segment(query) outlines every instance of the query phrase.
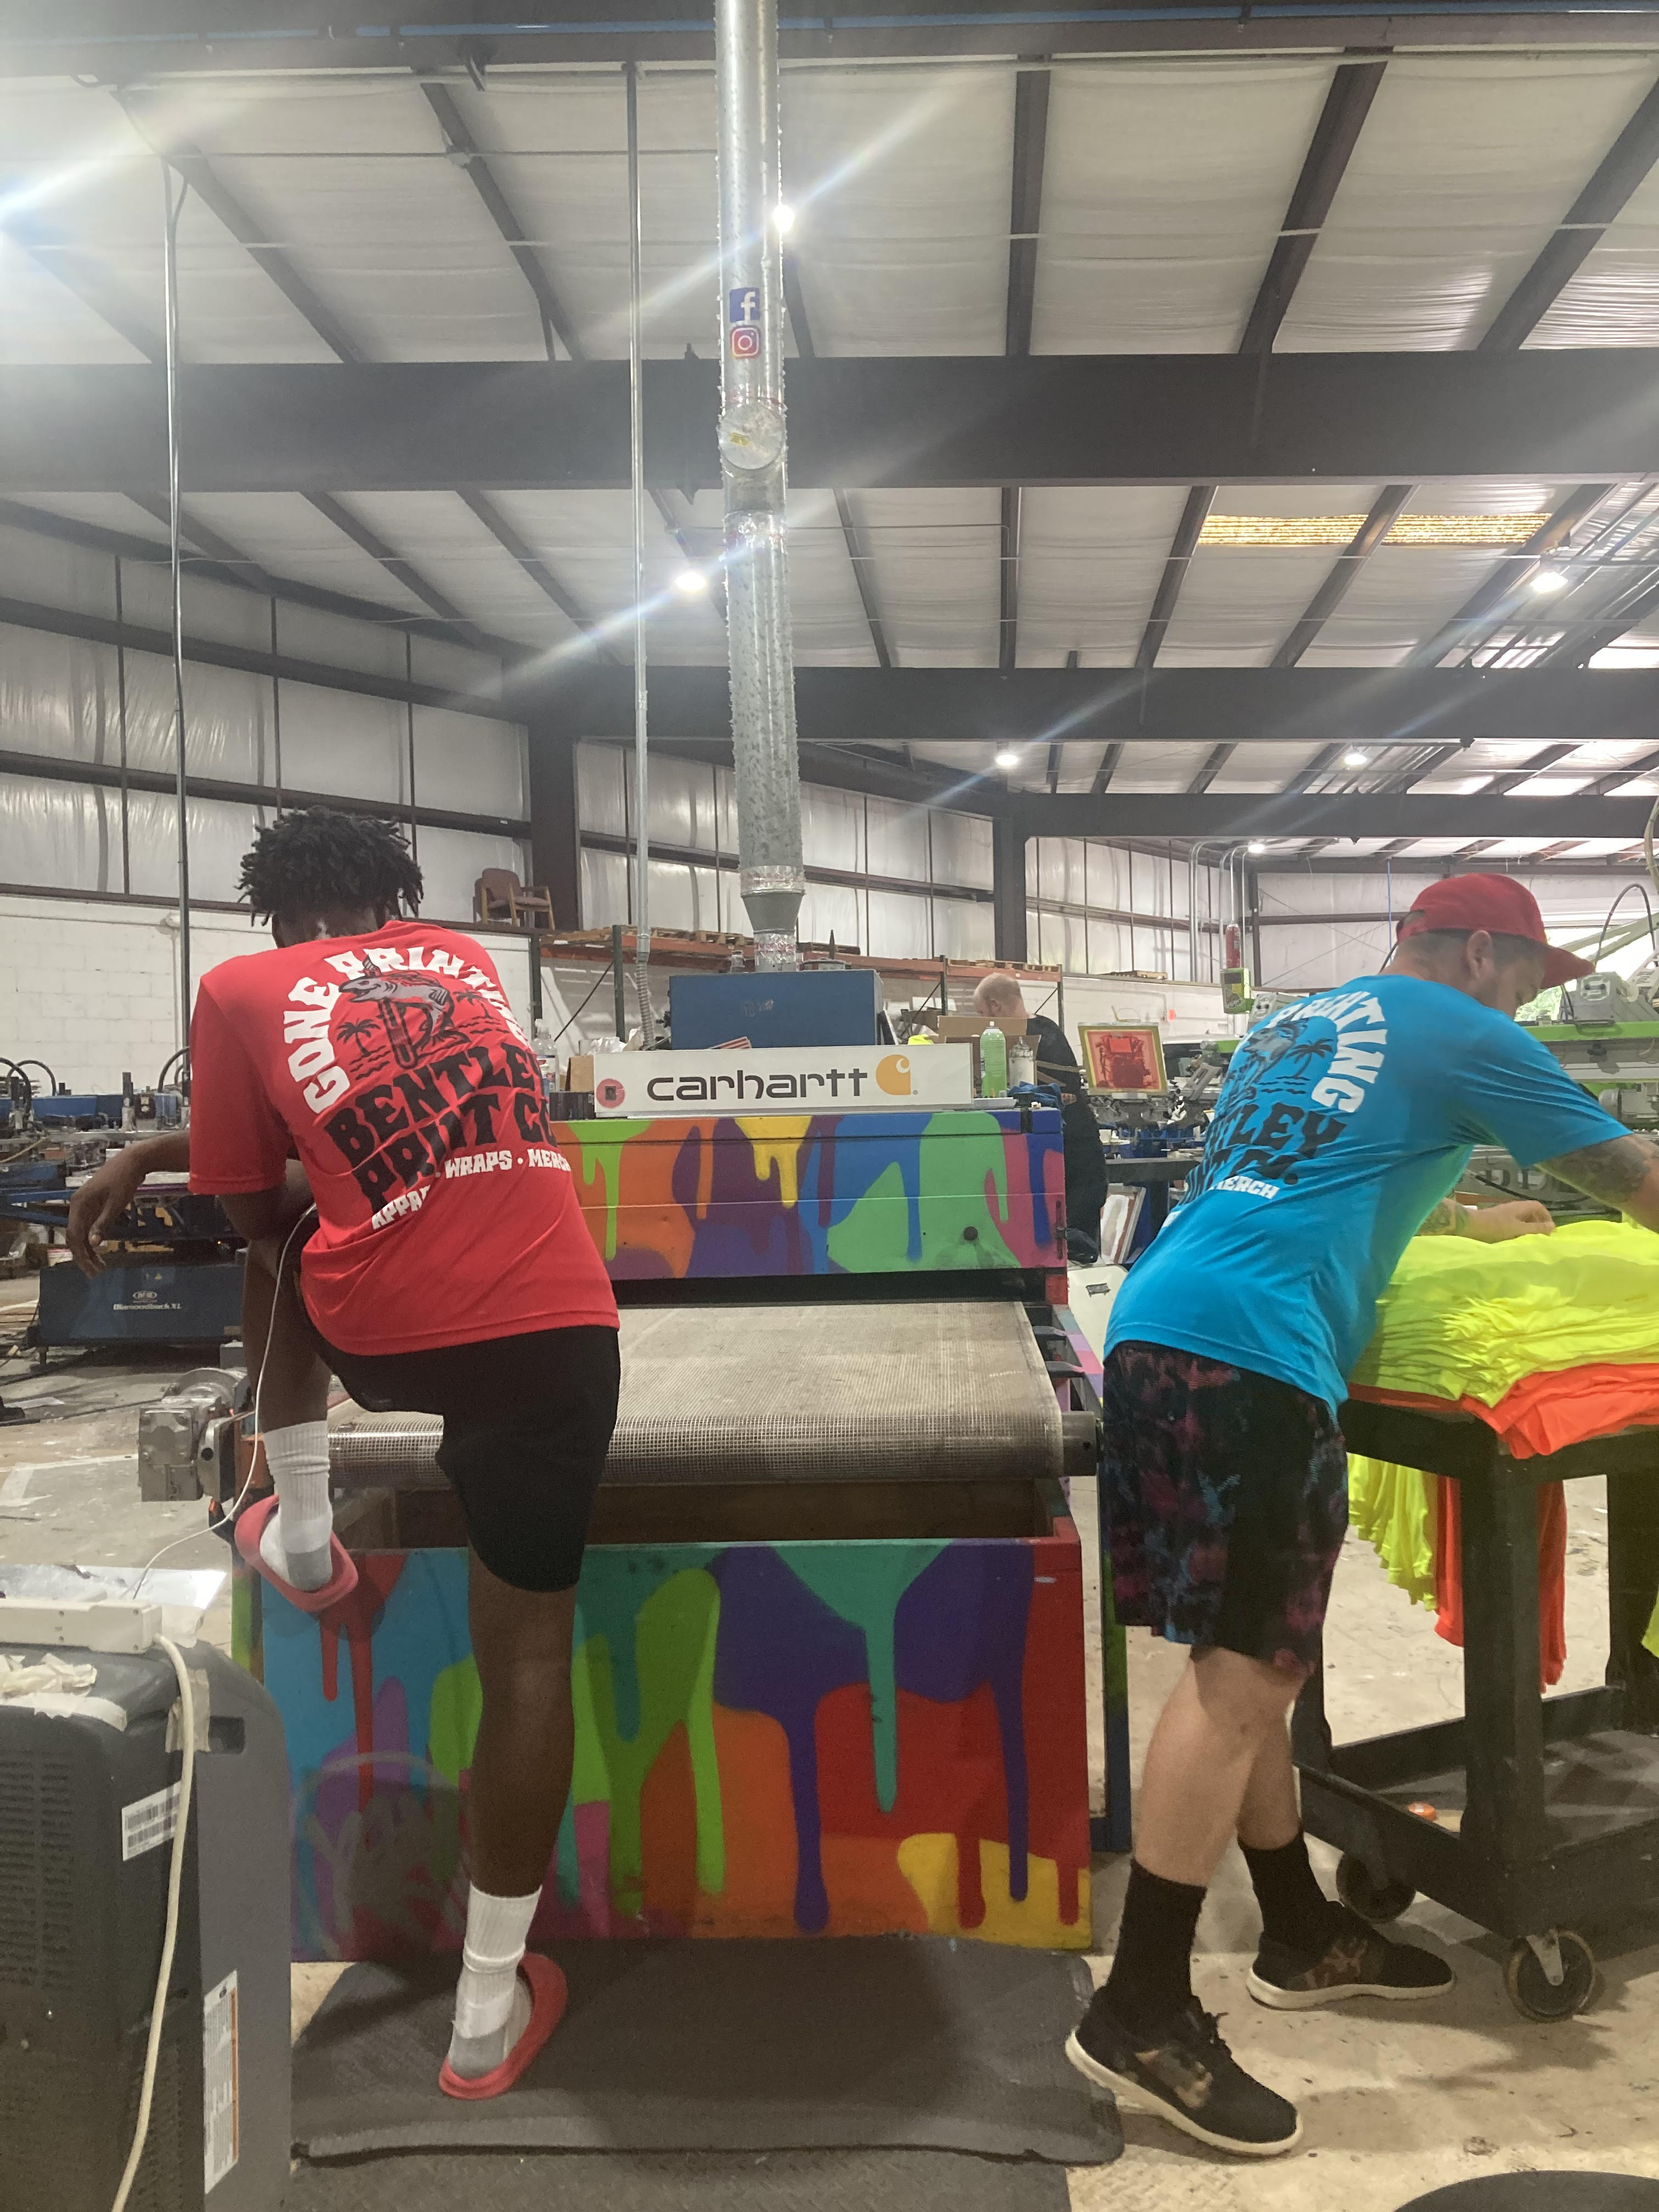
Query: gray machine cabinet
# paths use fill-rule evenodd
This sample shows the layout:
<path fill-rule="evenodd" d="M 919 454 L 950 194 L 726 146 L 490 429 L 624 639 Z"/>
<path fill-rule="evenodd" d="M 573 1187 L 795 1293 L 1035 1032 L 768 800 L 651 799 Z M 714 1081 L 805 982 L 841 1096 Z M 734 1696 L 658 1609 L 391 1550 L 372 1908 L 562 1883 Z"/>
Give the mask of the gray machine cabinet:
<path fill-rule="evenodd" d="M 64 1652 L 98 1668 L 93 1694 L 122 1709 L 125 1728 L 100 1719 L 0 1706 L 0 2204 L 61 2212 L 108 2212 L 131 2139 L 152 2001 L 160 1964 L 172 1845 L 165 1832 L 166 1792 L 180 1777 L 176 1680 L 165 1653 L 132 1656 Z M 130 2212 L 278 2212 L 289 2174 L 289 1919 L 288 1765 L 281 1718 L 265 1691 L 211 1646 L 185 1648 L 198 1699 L 198 1747 L 177 1952 L 167 2000 L 154 2109 Z"/>

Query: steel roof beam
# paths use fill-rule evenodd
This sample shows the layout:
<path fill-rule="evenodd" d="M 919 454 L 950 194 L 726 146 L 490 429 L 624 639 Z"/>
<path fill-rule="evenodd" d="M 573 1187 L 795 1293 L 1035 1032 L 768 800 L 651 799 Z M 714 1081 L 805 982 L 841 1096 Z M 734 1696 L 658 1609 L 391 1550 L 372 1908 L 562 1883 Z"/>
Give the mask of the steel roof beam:
<path fill-rule="evenodd" d="M 491 170 L 485 152 L 466 123 L 453 94 L 444 83 L 423 76 L 417 81 L 443 134 L 447 149 L 461 157 L 460 164 L 502 238 L 532 295 L 541 323 L 548 358 L 554 359 L 556 337 L 571 359 L 580 361 L 586 357 L 577 331 L 535 248 Z"/>
<path fill-rule="evenodd" d="M 1098 797 L 1107 791 L 1121 758 L 1123 749 L 1123 741 L 1113 741 L 1107 744 L 1097 769 L 1092 786 L 1092 795 Z"/>
<path fill-rule="evenodd" d="M 1347 593 L 1372 553 L 1382 542 L 1417 487 L 1409 483 L 1385 485 L 1357 532 L 1315 593 L 1305 611 L 1276 651 L 1269 665 L 1274 667 L 1295 667 Z"/>
<path fill-rule="evenodd" d="M 285 583 L 271 575 L 185 511 L 180 515 L 183 531 L 224 568 L 242 572 L 234 579 L 264 596 L 289 599 L 320 607 L 331 601 L 327 610 L 379 622 L 395 620 L 410 628 L 411 620 L 399 610 L 375 608 L 365 616 L 363 609 L 373 603 L 353 606 L 344 596 L 316 592 L 315 587 Z M 160 331 L 131 316 L 104 289 L 75 270 L 73 253 L 67 248 L 54 253 L 58 266 L 15 231 L 12 234 L 125 341 L 154 364 L 164 362 L 164 344 Z M 400 574 L 383 553 L 374 556 L 441 618 L 443 635 L 489 652 L 502 649 L 454 610 L 404 562 Z M 137 489 L 125 495 L 165 524 L 169 519 L 167 503 L 155 495 Z M 308 503 L 325 513 L 323 498 L 313 495 Z"/>
<path fill-rule="evenodd" d="M 204 153 L 189 141 L 169 137 L 157 146 L 147 126 L 147 107 L 143 96 L 118 91 L 117 99 L 139 132 L 185 180 L 343 365 L 367 368 L 370 360 L 337 316 L 280 249 L 262 238 L 262 227 L 216 175 Z M 372 555 L 435 611 L 459 624 L 471 642 L 481 635 L 457 610 L 443 612 L 453 605 L 409 562 L 386 550 Z M 544 566 L 526 548 L 514 555 L 538 584 L 584 631 L 590 627 Z M 368 551 L 371 546 L 329 492 L 315 488 L 304 492 L 311 504 Z M 478 495 L 461 492 L 463 501 L 508 550 L 514 550 L 502 520 Z"/>
<path fill-rule="evenodd" d="M 1269 356 L 1319 229 L 1326 218 L 1386 65 L 1386 56 L 1337 68 L 1283 220 L 1274 251 L 1252 305 L 1238 348 L 1241 357 Z M 1201 532 L 1219 487 L 1212 483 L 1194 484 L 1183 508 L 1137 654 L 1136 665 L 1151 668 L 1157 663 Z"/>
<path fill-rule="evenodd" d="M 320 688 L 451 709 L 498 722 L 519 719 L 524 708 L 483 690 L 461 691 L 305 659 L 281 651 L 276 653 L 185 634 L 182 653 L 186 662 L 227 668 Z M 0 599 L 0 623 L 171 658 L 172 639 L 168 630 L 7 597 Z M 504 672 L 504 684 L 510 684 L 512 672 Z"/>
<path fill-rule="evenodd" d="M 1520 767 L 1492 775 L 1483 788 L 1487 795 L 1501 795 L 1514 790 L 1577 749 L 1577 740 L 1544 745 Z"/>
<path fill-rule="evenodd" d="M 1325 744 L 1458 748 L 1480 738 L 1547 744 L 1559 739 L 1650 740 L 1653 726 L 1653 678 L 1648 672 L 1528 670 L 1492 673 L 1462 670 L 1189 668 L 1150 671 L 1088 668 L 848 668 L 799 666 L 796 681 L 801 732 L 815 741 L 1036 746 L 1060 737 L 1078 743 Z M 672 736 L 716 735 L 729 726 L 728 678 L 723 666 L 658 665 L 651 670 L 653 727 Z M 586 735 L 626 737 L 632 723 L 631 673 L 582 663 L 518 688 L 539 690 Z"/>
<path fill-rule="evenodd" d="M 1612 483 L 1592 483 L 1575 487 L 1565 495 L 1547 521 L 1513 554 L 1506 556 L 1489 577 L 1442 628 L 1408 654 L 1405 665 L 1417 666 L 1437 665 L 1449 653 L 1473 643 L 1519 604 L 1515 579 L 1535 561 L 1557 550 L 1615 488 Z"/>
<path fill-rule="evenodd" d="M 1011 191 L 1010 243 L 1004 349 L 1007 356 L 1029 356 L 1030 349 L 1046 153 L 1050 82 L 1048 70 L 1022 70 L 1016 75 Z"/>
<path fill-rule="evenodd" d="M 1235 744 L 1228 742 L 1215 744 L 1187 787 L 1188 793 L 1196 794 L 1206 792 L 1237 748 Z"/>
<path fill-rule="evenodd" d="M 161 337 L 148 322 L 135 315 L 87 264 L 70 240 L 31 211 L 25 215 L 10 215 L 0 225 L 0 231 L 72 295 L 89 309 L 133 349 L 154 363 L 163 359 Z"/>
<path fill-rule="evenodd" d="M 1563 637 L 1540 657 L 1541 664 L 1584 667 L 1603 649 L 1644 623 L 1659 607 L 1659 582 L 1648 569 L 1646 581 L 1629 589 L 1616 613 L 1604 612 Z"/>
<path fill-rule="evenodd" d="M 1488 355 L 1515 351 L 1535 331 L 1659 158 L 1659 85 L 1653 87 L 1474 349 Z M 1431 665 L 1471 639 L 1471 634 L 1497 626 L 1516 605 L 1514 565 L 1505 562 L 1445 627 L 1409 655 L 1411 665 Z M 1568 497 L 1522 550 L 1534 560 L 1554 550 L 1614 487 L 1610 483 L 1582 486 Z M 1579 629 L 1543 657 L 1582 665 L 1659 604 L 1659 590 L 1637 602 L 1640 612 L 1618 624 L 1595 621 Z"/>
<path fill-rule="evenodd" d="M 1018 487 L 1003 486 L 1000 496 L 999 624 L 999 667 L 1006 672 L 1016 668 L 1023 511 L 1023 494 Z"/>
<path fill-rule="evenodd" d="M 1564 291 L 1659 158 L 1659 84 L 1646 95 L 1582 192 L 1480 341 L 1476 350 L 1498 353 L 1517 348 L 1530 336 Z"/>
<path fill-rule="evenodd" d="M 874 557 L 844 491 L 835 488 L 832 492 L 853 575 L 878 666 L 886 669 L 894 664 L 880 613 L 875 589 Z M 804 359 L 816 359 L 816 349 L 795 253 L 786 247 L 783 253 L 783 285 L 787 312 L 799 356 Z"/>
<path fill-rule="evenodd" d="M 1459 739 L 1430 745 L 1419 751 L 1418 757 L 1392 775 L 1382 787 L 1386 793 L 1404 793 L 1425 779 L 1450 759 L 1467 748 L 1468 740 Z"/>
<path fill-rule="evenodd" d="M 1306 792 L 1316 781 L 1327 771 L 1345 748 L 1340 742 L 1326 744 L 1317 754 L 1290 779 L 1283 787 L 1286 794 L 1296 794 Z"/>
<path fill-rule="evenodd" d="M 488 532 L 509 554 L 546 598 L 584 635 L 603 659 L 614 657 L 595 635 L 593 621 L 564 588 L 544 561 L 488 498 L 477 490 L 461 489 L 457 495 Z"/>
<path fill-rule="evenodd" d="M 1135 666 L 1149 671 L 1154 667 L 1174 615 L 1188 567 L 1218 488 L 1213 483 L 1194 485 L 1188 493 L 1136 655 Z"/>
<path fill-rule="evenodd" d="M 207 155 L 190 140 L 164 137 L 160 143 L 149 128 L 155 119 L 143 94 L 118 89 L 115 97 L 138 133 L 182 179 L 325 343 L 343 362 L 364 363 L 370 358 L 333 311 L 289 260 L 284 252 L 264 239 L 263 227 L 216 173 Z"/>
<path fill-rule="evenodd" d="M 1593 246 L 1659 157 L 1659 85 L 1649 94 L 1558 229 L 1516 286 L 1474 350 L 1489 354 L 1511 352 L 1522 344 L 1577 273 Z M 1410 485 L 1387 486 L 1363 529 L 1275 657 L 1275 665 L 1294 665 L 1340 599 L 1415 488 Z M 1509 585 L 1502 568 L 1475 598 L 1502 601 Z M 1541 551 L 1566 535 L 1566 528 L 1553 535 L 1551 525 L 1535 534 Z M 1454 630 L 1468 619 L 1467 610 L 1454 620 Z"/>
<path fill-rule="evenodd" d="M 1060 484 L 1430 483 L 1440 477 L 1605 482 L 1650 476 L 1659 422 L 1655 349 L 1536 349 L 1497 357 L 1468 353 L 1101 356 L 794 358 L 787 365 L 793 483 L 851 489 Z M 185 364 L 180 374 L 193 489 L 211 491 L 628 488 L 628 366 L 610 362 Z M 137 365 L 0 368 L 0 489 L 21 495 L 159 487 L 165 460 L 165 387 L 160 370 Z M 687 495 L 717 481 L 717 362 L 648 360 L 644 366 L 647 482 Z"/>
<path fill-rule="evenodd" d="M 603 10 L 457 9 L 454 0 L 404 0 L 392 21 L 359 9 L 331 14 L 309 0 L 261 0 L 258 8 L 204 9 L 201 0 L 10 0 L 3 51 L 9 74 L 131 74 L 152 70 L 199 76 L 277 70 L 342 76 L 398 64 L 442 71 L 482 52 L 493 66 L 568 67 L 620 62 L 710 64 L 712 30 L 679 0 L 640 0 L 611 21 Z M 1647 13 L 1606 14 L 1593 5 L 1559 8 L 1553 0 L 1523 0 L 1474 13 L 1465 0 L 1413 0 L 1416 14 L 1377 3 L 1253 8 L 1240 0 L 1150 0 L 1121 9 L 1055 7 L 1053 0 L 969 0 L 942 12 L 933 0 L 888 0 L 831 14 L 797 12 L 780 25 L 779 48 L 787 63 L 1038 55 L 1276 53 L 1340 47 L 1357 40 L 1390 40 L 1401 50 L 1606 46 L 1614 21 L 1619 43 L 1649 50 L 1659 44 L 1659 27 Z"/>
<path fill-rule="evenodd" d="M 1010 794 L 1006 810 L 1027 835 L 1086 837 L 1275 838 L 1330 836 L 1340 839 L 1480 837 L 1497 839 L 1573 836 L 1577 839 L 1639 836 L 1650 808 L 1649 800 L 1571 797 L 1539 801 L 1480 793 L 1421 797 L 1351 793 L 1230 795 L 1175 793 L 1109 793 L 1103 798 L 1020 793 Z"/>
<path fill-rule="evenodd" d="M 1050 79 L 1047 70 L 1027 70 L 1016 74 L 1012 141 L 1009 256 L 1005 323 L 1005 356 L 1026 358 L 1030 352 L 1046 149 Z M 1022 488 L 1010 483 L 1001 489 L 999 586 L 999 665 L 1007 671 L 1018 665 L 1018 629 L 1022 529 Z"/>
<path fill-rule="evenodd" d="M 454 641 L 456 625 L 270 572 L 202 524 L 185 509 L 183 534 L 209 556 L 185 553 L 187 574 L 260 598 L 307 607 L 380 629 L 393 629 L 441 641 Z M 148 565 L 166 565 L 168 548 L 160 542 L 0 498 L 0 525 Z M 521 641 L 475 632 L 489 655 L 510 661 L 526 654 L 531 649 Z M 141 495 L 132 502 L 164 519 L 166 503 Z M 209 542 L 225 549 L 222 557 L 212 556 Z"/>
<path fill-rule="evenodd" d="M 429 607 L 435 615 L 471 645 L 483 642 L 483 634 L 443 592 L 428 581 L 415 565 L 398 554 L 337 499 L 323 492 L 306 495 L 307 505 L 385 569 L 389 575 Z"/>
<path fill-rule="evenodd" d="M 1358 141 L 1387 65 L 1387 52 L 1346 59 L 1335 70 L 1268 264 L 1249 317 L 1238 349 L 1244 355 L 1270 353 Z"/>
<path fill-rule="evenodd" d="M 528 240 L 524 226 L 490 168 L 487 155 L 465 121 L 453 94 L 443 82 L 421 76 L 417 80 L 444 135 L 447 148 L 462 157 L 462 164 L 531 290 L 541 324 L 548 360 L 556 359 L 555 339 L 573 362 L 588 358 L 574 320 L 559 295 L 535 246 Z M 668 532 L 689 561 L 692 556 L 684 534 L 660 489 L 650 494 Z"/>
<path fill-rule="evenodd" d="M 1597 776 L 1583 787 L 1588 794 L 1602 795 L 1617 790 L 1623 785 L 1646 776 L 1659 768 L 1659 751 L 1653 751 L 1621 768 Z"/>

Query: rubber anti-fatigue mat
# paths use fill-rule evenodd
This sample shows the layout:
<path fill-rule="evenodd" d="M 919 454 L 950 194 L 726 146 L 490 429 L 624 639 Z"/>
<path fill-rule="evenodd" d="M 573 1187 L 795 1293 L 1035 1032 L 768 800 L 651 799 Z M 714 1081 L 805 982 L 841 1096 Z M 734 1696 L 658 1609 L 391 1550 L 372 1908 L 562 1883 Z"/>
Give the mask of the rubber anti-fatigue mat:
<path fill-rule="evenodd" d="M 447 2042 L 457 1963 L 453 1958 L 416 1960 L 406 1970 L 361 1962 L 343 1974 L 295 2047 L 293 2077 L 295 2147 L 313 2161 L 392 2149 L 770 2150 L 914 2147 L 1086 2165 L 1115 2159 L 1122 2148 L 1114 2118 L 1063 2057 L 1063 2042 L 1088 1998 L 1087 1969 L 1067 1955 L 939 1937 L 800 1941 L 621 1941 L 558 1946 L 571 1995 L 566 2021 L 516 2087 L 501 2099 L 466 2104 L 443 2097 L 436 2076 Z"/>
<path fill-rule="evenodd" d="M 945 2152 L 851 2150 L 735 2154 L 711 2152 L 669 2153 L 446 2152 L 398 2154 L 299 2167 L 289 2180 L 283 2212 L 890 2212 L 896 2203 L 909 2212 L 1067 2212 L 1069 2195 L 1065 2168 L 1036 2161 L 1006 2161 Z"/>

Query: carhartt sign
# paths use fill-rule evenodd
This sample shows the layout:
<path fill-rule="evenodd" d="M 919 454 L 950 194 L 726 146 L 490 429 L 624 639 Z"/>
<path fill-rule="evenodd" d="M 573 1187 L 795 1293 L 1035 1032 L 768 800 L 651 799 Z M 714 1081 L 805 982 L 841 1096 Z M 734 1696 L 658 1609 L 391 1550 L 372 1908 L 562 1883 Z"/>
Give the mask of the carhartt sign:
<path fill-rule="evenodd" d="M 830 1047 L 617 1054 L 596 1061 L 595 1107 L 600 1116 L 635 1117 L 666 1115 L 809 1113 L 962 1106 L 973 1099 L 970 1048 L 964 1043 L 865 1049 Z"/>

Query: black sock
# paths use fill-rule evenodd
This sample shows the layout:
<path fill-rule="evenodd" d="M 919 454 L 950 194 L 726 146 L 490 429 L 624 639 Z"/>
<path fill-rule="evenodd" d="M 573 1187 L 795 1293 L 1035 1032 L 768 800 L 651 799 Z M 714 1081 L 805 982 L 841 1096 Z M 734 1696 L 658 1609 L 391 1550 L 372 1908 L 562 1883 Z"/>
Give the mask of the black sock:
<path fill-rule="evenodd" d="M 1298 1833 L 1289 1844 L 1260 1850 L 1240 1844 L 1262 1913 L 1264 1939 L 1281 1943 L 1299 1953 L 1322 1954 L 1329 1942 L 1337 1908 L 1326 1898 L 1310 1866 L 1304 1835 Z"/>
<path fill-rule="evenodd" d="M 1204 1888 L 1170 1881 L 1149 1872 L 1138 1862 L 1133 1862 L 1113 1966 L 1103 1993 L 1113 2014 L 1132 2034 L 1160 2037 L 1175 2014 L 1191 2000 L 1190 1960 L 1197 1922 L 1206 1893 Z"/>

